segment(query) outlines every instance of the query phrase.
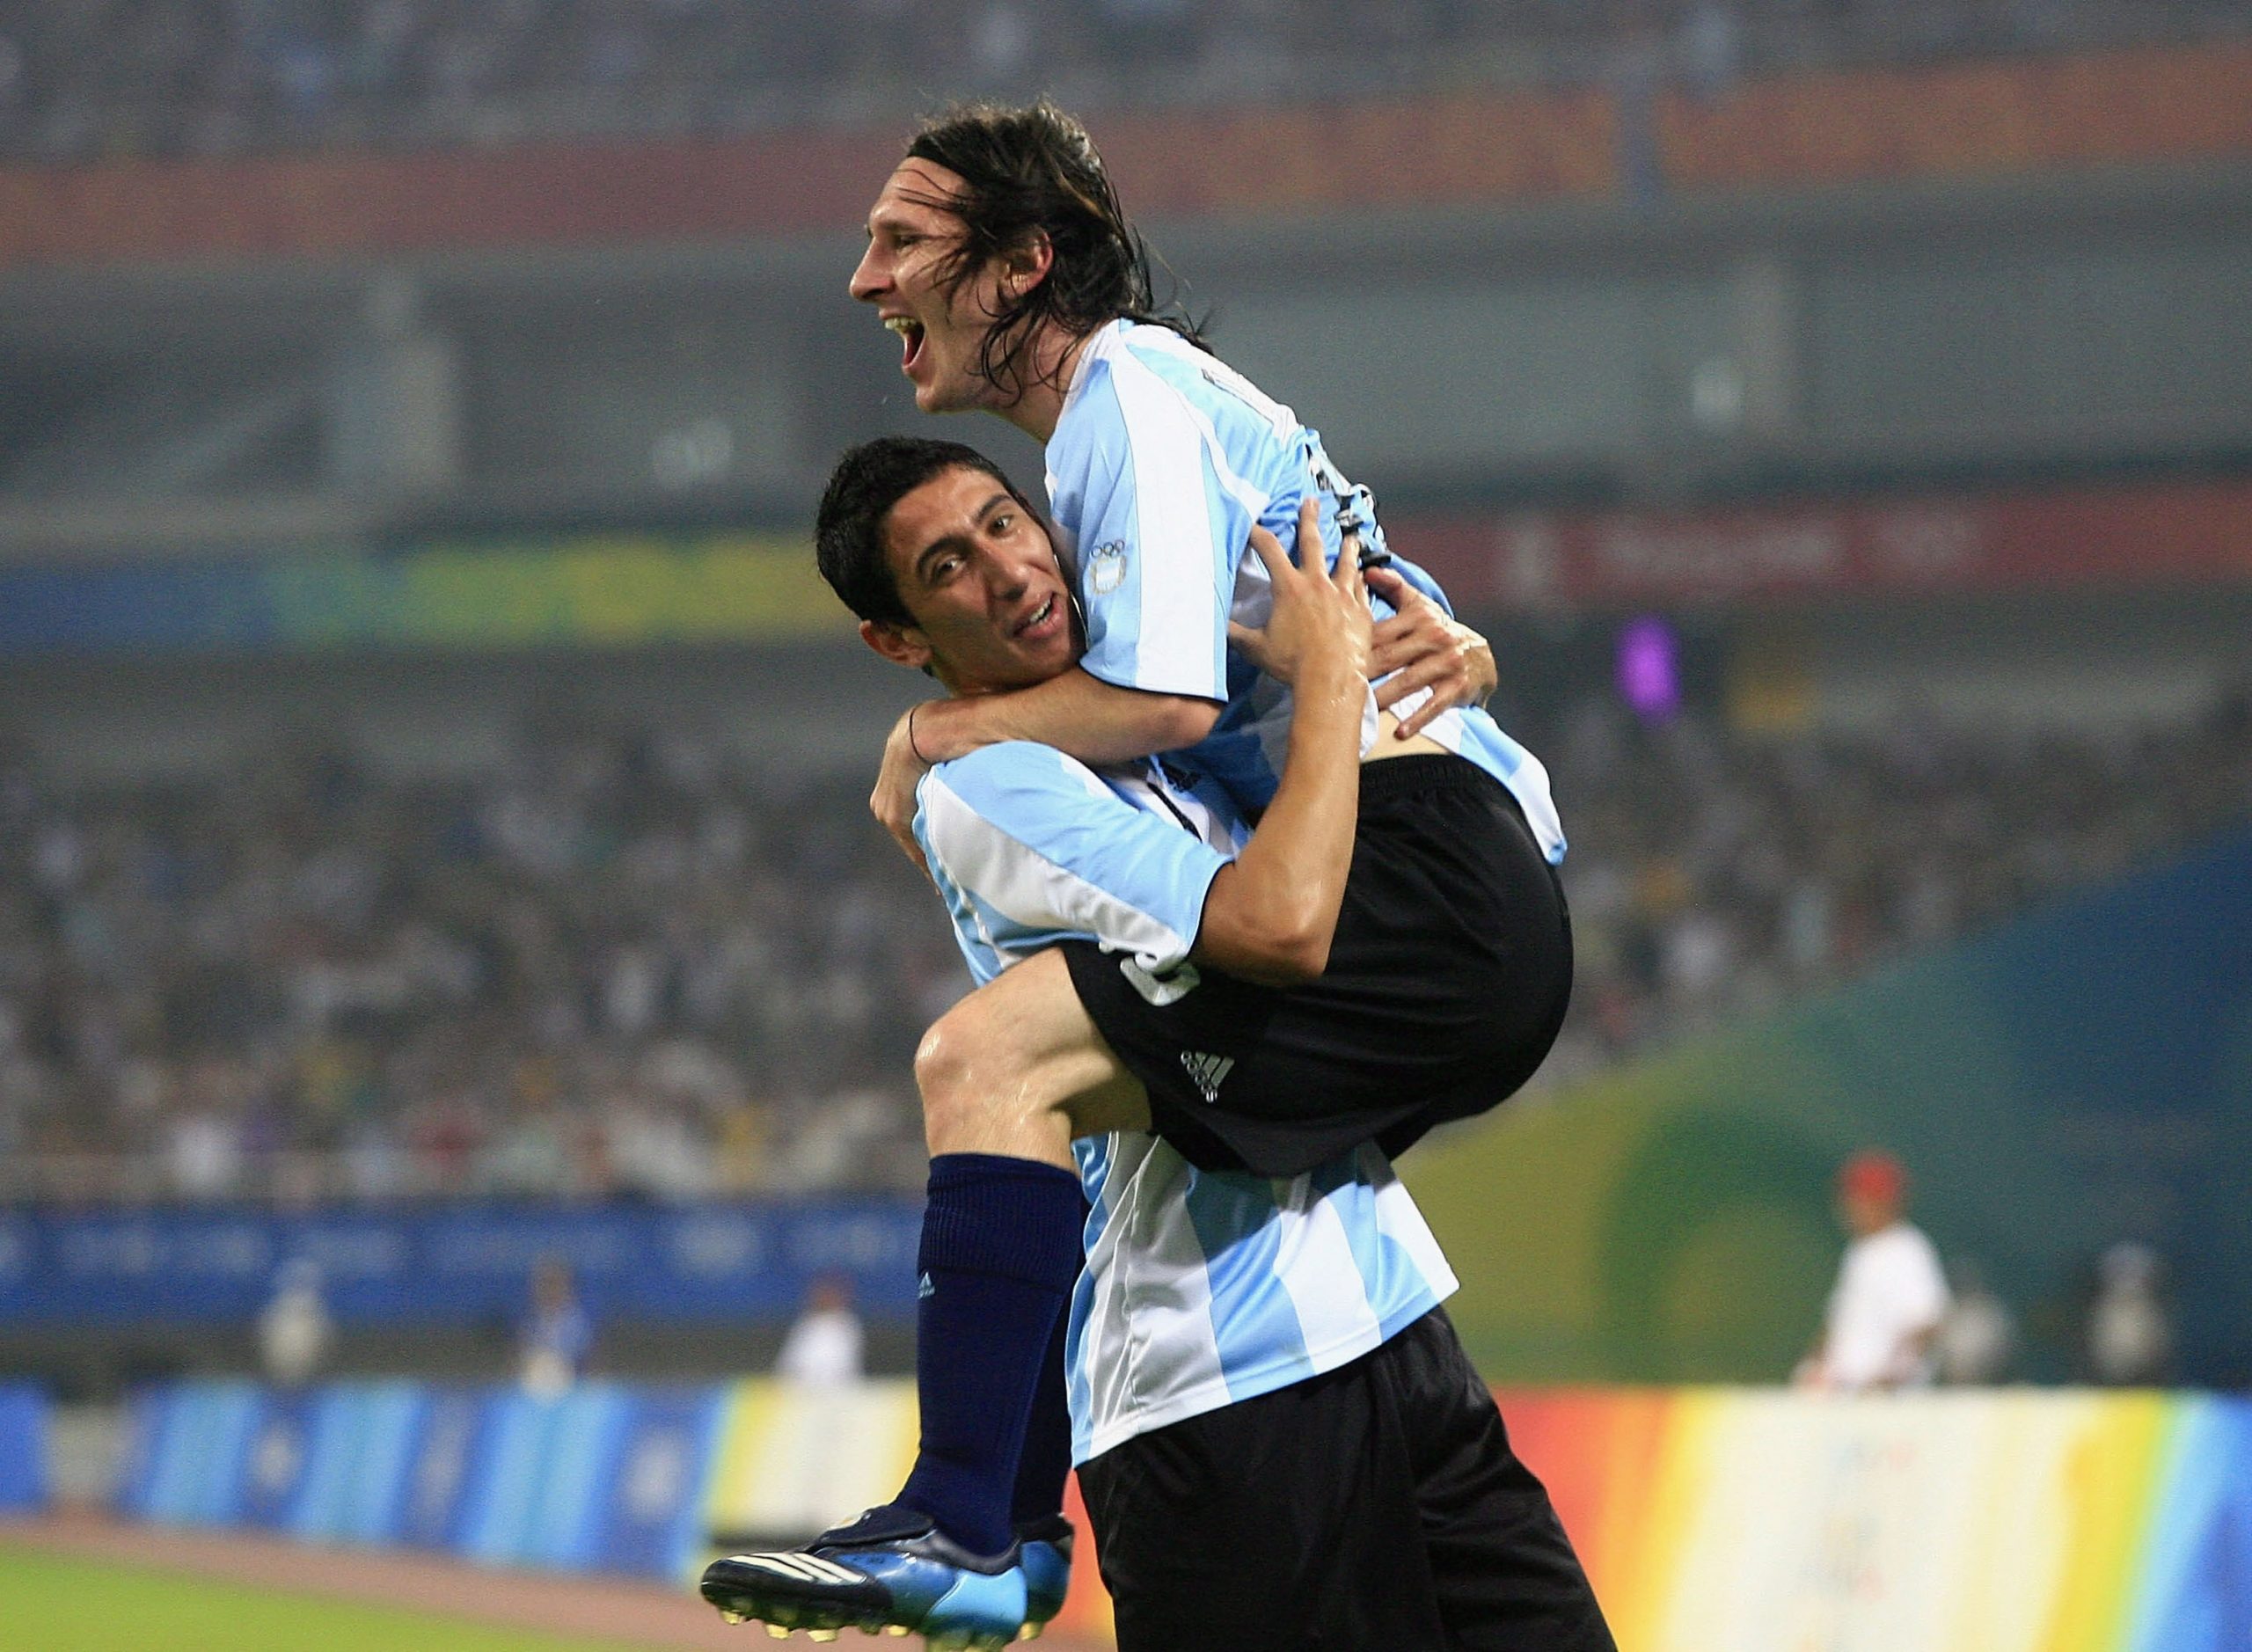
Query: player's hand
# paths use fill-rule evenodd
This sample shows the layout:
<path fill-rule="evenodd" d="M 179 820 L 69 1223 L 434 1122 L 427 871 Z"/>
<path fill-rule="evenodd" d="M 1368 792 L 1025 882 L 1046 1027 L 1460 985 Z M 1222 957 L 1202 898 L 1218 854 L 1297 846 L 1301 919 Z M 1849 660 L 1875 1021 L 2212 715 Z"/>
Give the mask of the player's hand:
<path fill-rule="evenodd" d="M 1378 709 L 1388 709 L 1420 689 L 1429 687 L 1431 697 L 1398 726 L 1398 738 L 1412 738 L 1444 711 L 1458 706 L 1482 705 L 1498 683 L 1498 672 L 1489 645 L 1482 635 L 1450 617 L 1442 607 L 1392 569 L 1378 567 L 1367 570 L 1366 583 L 1399 611 L 1375 626 L 1370 676 L 1390 678 L 1378 683 L 1376 694 Z"/>
<path fill-rule="evenodd" d="M 1372 675 L 1372 618 L 1356 558 L 1340 555 L 1334 571 L 1325 571 L 1316 501 L 1310 495 L 1301 507 L 1297 530 L 1298 561 L 1293 562 L 1272 534 L 1254 524 L 1249 543 L 1269 573 L 1274 604 L 1265 628 L 1254 630 L 1230 622 L 1230 643 L 1268 675 L 1298 688 L 1308 686 L 1300 680 L 1321 672 L 1338 671 L 1363 679 Z"/>
<path fill-rule="evenodd" d="M 914 749 L 911 729 L 917 708 L 912 708 L 896 721 L 886 741 L 880 771 L 868 803 L 872 812 L 904 852 L 927 877 L 930 869 L 910 829 L 917 808 L 917 790 L 929 767 Z"/>

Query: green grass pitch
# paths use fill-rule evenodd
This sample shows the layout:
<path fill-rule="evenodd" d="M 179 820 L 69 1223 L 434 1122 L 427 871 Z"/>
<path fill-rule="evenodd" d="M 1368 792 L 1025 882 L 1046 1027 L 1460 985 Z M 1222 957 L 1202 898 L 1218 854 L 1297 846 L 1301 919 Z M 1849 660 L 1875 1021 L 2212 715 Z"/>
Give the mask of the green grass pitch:
<path fill-rule="evenodd" d="M 112 1564 L 0 1548 L 0 1652 L 646 1652 L 623 1642 L 547 1635 L 478 1624 L 428 1613 L 268 1590 L 159 1568 L 122 1568 Z"/>

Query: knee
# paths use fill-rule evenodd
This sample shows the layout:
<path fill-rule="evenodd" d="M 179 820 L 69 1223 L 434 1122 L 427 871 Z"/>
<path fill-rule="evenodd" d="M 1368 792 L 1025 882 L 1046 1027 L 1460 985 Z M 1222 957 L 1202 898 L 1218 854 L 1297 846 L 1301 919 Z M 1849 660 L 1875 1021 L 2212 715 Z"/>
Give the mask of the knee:
<path fill-rule="evenodd" d="M 955 1005 L 926 1031 L 917 1049 L 913 1068 L 927 1128 L 936 1136 L 975 1115 L 982 1107 L 990 1107 L 1002 1090 L 998 1079 L 1006 1064 L 1005 1050 L 1000 1046 L 999 1031 L 973 997 Z"/>

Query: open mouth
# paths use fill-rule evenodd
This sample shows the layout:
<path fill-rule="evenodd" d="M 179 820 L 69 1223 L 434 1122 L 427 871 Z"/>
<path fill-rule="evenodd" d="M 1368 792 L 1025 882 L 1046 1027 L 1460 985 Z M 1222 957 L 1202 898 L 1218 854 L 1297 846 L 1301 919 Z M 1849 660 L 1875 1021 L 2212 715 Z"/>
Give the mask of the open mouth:
<path fill-rule="evenodd" d="M 1058 612 L 1058 599 L 1052 594 L 1036 610 L 1013 628 L 1013 635 L 1020 639 L 1027 638 L 1035 632 L 1044 630 Z"/>
<path fill-rule="evenodd" d="M 882 325 L 903 340 L 902 370 L 911 372 L 922 352 L 925 335 L 924 326 L 911 318 L 903 315 L 885 318 Z"/>

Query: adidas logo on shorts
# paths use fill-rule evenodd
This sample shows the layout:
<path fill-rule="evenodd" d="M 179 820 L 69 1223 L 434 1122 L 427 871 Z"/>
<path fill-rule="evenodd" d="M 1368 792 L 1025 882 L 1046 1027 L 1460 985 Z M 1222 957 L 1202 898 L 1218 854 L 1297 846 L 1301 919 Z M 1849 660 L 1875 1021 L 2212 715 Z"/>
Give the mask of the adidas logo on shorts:
<path fill-rule="evenodd" d="M 1234 1058 L 1197 1052 L 1183 1051 L 1180 1056 L 1181 1062 L 1207 1103 L 1217 1103 L 1218 1088 L 1235 1064 Z"/>

